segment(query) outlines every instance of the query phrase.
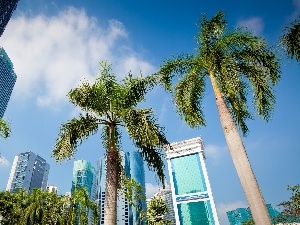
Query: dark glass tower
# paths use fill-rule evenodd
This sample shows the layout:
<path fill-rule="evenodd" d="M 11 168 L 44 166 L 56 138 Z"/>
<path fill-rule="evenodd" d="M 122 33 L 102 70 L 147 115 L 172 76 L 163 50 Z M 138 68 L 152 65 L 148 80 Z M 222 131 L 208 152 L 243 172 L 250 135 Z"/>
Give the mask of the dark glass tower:
<path fill-rule="evenodd" d="M 1 37 L 4 31 L 6 26 L 12 15 L 14 10 L 15 10 L 19 1 L 20 0 L 0 0 L 0 37 Z"/>
<path fill-rule="evenodd" d="M 1 46 L 0 48 L 0 118 L 2 118 L 6 109 L 8 103 L 14 86 L 16 81 L 17 76 L 16 75 L 13 69 L 13 65 L 11 61 L 5 51 Z"/>

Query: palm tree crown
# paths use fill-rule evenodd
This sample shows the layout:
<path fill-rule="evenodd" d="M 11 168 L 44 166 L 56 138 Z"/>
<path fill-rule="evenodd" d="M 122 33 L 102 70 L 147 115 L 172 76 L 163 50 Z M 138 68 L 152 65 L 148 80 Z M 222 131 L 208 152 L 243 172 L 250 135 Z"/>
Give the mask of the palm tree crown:
<path fill-rule="evenodd" d="M 117 82 L 116 76 L 111 71 L 111 66 L 104 62 L 100 62 L 101 67 L 100 76 L 91 86 L 86 80 L 81 86 L 70 91 L 68 96 L 70 100 L 75 106 L 79 106 L 85 113 L 61 126 L 60 132 L 53 151 L 53 156 L 59 161 L 73 157 L 78 146 L 89 136 L 96 133 L 101 126 L 102 130 L 102 139 L 103 145 L 106 150 L 106 155 L 107 159 L 106 164 L 107 177 L 106 182 L 106 204 L 111 204 L 106 206 L 105 218 L 109 218 L 105 224 L 115 224 L 115 216 L 116 198 L 117 194 L 116 189 L 120 184 L 120 180 L 122 172 L 119 153 L 122 128 L 125 128 L 134 144 L 137 148 L 147 163 L 149 168 L 156 171 L 159 179 L 164 183 L 164 164 L 161 157 L 161 151 L 163 146 L 168 143 L 162 128 L 157 124 L 151 109 L 136 109 L 137 105 L 145 100 L 145 95 L 155 84 L 155 78 L 150 76 L 143 78 L 141 77 L 133 78 L 130 73 L 125 78 L 121 84 Z M 113 214 L 110 219 L 109 214 Z"/>
<path fill-rule="evenodd" d="M 243 32 L 240 28 L 231 32 L 226 30 L 226 21 L 222 12 L 218 12 L 210 21 L 204 15 L 199 27 L 200 32 L 197 38 L 198 50 L 196 55 L 184 55 L 165 61 L 159 72 L 167 89 L 171 90 L 171 79 L 177 75 L 181 77 L 174 90 L 174 97 L 179 113 L 191 127 L 197 127 L 206 125 L 206 123 L 201 105 L 205 90 L 205 79 L 209 77 L 214 80 L 230 111 L 241 131 L 246 135 L 248 131 L 246 120 L 254 118 L 248 108 L 247 101 L 248 94 L 252 86 L 253 96 L 253 105 L 256 109 L 256 113 L 262 118 L 268 121 L 274 108 L 275 98 L 272 88 L 280 78 L 279 63 L 274 54 L 267 45 L 264 39 L 252 35 L 248 32 Z"/>

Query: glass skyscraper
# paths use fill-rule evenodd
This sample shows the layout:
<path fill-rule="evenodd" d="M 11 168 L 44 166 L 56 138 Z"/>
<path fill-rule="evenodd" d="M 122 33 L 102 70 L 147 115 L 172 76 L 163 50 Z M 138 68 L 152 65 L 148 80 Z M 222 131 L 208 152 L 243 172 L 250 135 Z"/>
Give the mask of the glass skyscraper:
<path fill-rule="evenodd" d="M 76 160 L 78 161 L 74 161 L 73 173 L 72 186 L 71 192 L 73 193 L 73 192 L 77 187 L 77 189 L 82 188 L 86 188 L 89 195 L 91 201 L 95 201 L 96 199 L 96 177 L 95 170 L 91 163 L 85 160 Z M 93 217 L 91 212 L 89 212 L 89 224 L 93 224 Z"/>
<path fill-rule="evenodd" d="M 171 144 L 165 148 L 171 186 L 174 209 L 175 217 L 177 225 L 219 225 L 219 222 L 213 197 L 208 177 L 204 160 L 204 145 L 201 138 L 195 138 L 180 142 L 176 142 Z"/>
<path fill-rule="evenodd" d="M 15 10 L 19 1 L 20 0 L 1 0 L 0 3 L 0 37 L 1 37 L 4 31 L 6 26 L 12 15 L 14 10 Z"/>
<path fill-rule="evenodd" d="M 22 188 L 30 191 L 36 188 L 42 188 L 44 191 L 46 188 L 48 177 L 50 167 L 48 163 L 44 159 L 37 155 L 31 152 L 26 152 L 22 153 L 16 155 L 14 159 L 11 171 L 6 190 L 12 192 L 18 189 Z"/>
<path fill-rule="evenodd" d="M 2 118 L 6 109 L 8 103 L 14 86 L 16 81 L 17 76 L 16 75 L 14 71 L 12 62 L 11 61 L 5 51 L 1 46 L 0 48 L 0 118 Z"/>
<path fill-rule="evenodd" d="M 139 152 L 126 152 L 128 153 L 121 152 L 121 154 L 123 161 L 122 161 L 124 168 L 125 173 L 127 177 L 132 178 L 139 184 L 142 186 L 143 194 L 145 194 L 145 176 L 143 160 Z M 124 194 L 118 192 L 117 209 L 117 225 L 132 225 L 139 224 L 139 215 L 138 210 L 134 207 L 130 206 L 128 202 L 125 198 Z M 105 192 L 106 166 L 106 162 L 105 158 L 98 159 L 97 184 L 97 196 L 101 213 L 100 221 L 99 224 L 104 224 L 104 210 Z M 134 203 L 144 211 L 146 210 L 146 201 L 142 201 Z"/>

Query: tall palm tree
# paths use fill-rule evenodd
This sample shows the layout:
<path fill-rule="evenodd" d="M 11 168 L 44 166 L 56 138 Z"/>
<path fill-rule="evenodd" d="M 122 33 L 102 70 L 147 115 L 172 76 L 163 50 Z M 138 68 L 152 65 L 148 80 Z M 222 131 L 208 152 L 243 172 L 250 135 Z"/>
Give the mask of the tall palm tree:
<path fill-rule="evenodd" d="M 280 38 L 280 41 L 282 45 L 286 48 L 287 53 L 290 58 L 294 58 L 295 57 L 297 61 L 300 61 L 300 17 L 299 17 L 293 21 L 290 25 L 285 28 L 284 33 Z"/>
<path fill-rule="evenodd" d="M 252 119 L 253 117 L 248 108 L 247 103 L 248 91 L 253 91 L 253 105 L 258 115 L 263 119 L 269 121 L 271 112 L 274 108 L 275 98 L 272 88 L 280 78 L 279 63 L 274 54 L 268 47 L 266 43 L 262 38 L 251 35 L 249 32 L 244 32 L 240 29 L 229 32 L 226 29 L 226 21 L 222 12 L 219 12 L 209 20 L 203 15 L 199 28 L 200 32 L 197 38 L 198 46 L 196 55 L 182 55 L 165 61 L 161 67 L 158 73 L 167 90 L 172 90 L 172 80 L 175 76 L 180 78 L 174 89 L 174 98 L 178 112 L 184 119 L 187 124 L 193 128 L 206 125 L 202 107 L 202 101 L 205 90 L 206 78 L 209 78 L 215 95 L 218 112 L 228 148 L 239 177 L 254 219 L 256 224 L 260 224 L 267 225 L 271 223 L 265 204 L 264 200 L 251 167 L 240 135 L 237 126 L 245 136 L 248 132 L 248 128 L 245 123 L 247 119 Z"/>
<path fill-rule="evenodd" d="M 102 127 L 102 139 L 103 145 L 106 150 L 106 179 L 105 202 L 105 213 L 104 217 L 105 225 L 116 225 L 116 214 L 117 190 L 122 172 L 121 160 L 119 155 L 122 127 L 126 129 L 130 138 L 138 149 L 146 162 L 149 168 L 156 171 L 159 179 L 164 183 L 164 164 L 161 157 L 161 152 L 163 145 L 168 144 L 162 128 L 157 124 L 151 109 L 137 109 L 136 106 L 145 100 L 145 95 L 155 84 L 153 77 L 141 77 L 133 78 L 130 73 L 126 77 L 121 84 L 118 83 L 116 77 L 111 71 L 111 66 L 105 62 L 101 62 L 100 77 L 96 79 L 95 83 L 91 85 L 85 80 L 81 86 L 70 91 L 68 95 L 70 100 L 75 106 L 79 106 L 86 114 L 80 114 L 78 118 L 74 118 L 61 126 L 59 135 L 52 153 L 58 162 L 73 157 L 78 146 L 80 144 L 91 135 L 96 133 Z"/>

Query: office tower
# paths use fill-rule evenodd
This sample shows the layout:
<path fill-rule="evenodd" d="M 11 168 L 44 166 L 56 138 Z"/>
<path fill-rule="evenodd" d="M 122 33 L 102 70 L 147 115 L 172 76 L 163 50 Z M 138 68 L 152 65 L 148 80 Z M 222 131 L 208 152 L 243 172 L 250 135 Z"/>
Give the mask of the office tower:
<path fill-rule="evenodd" d="M 96 199 L 96 181 L 95 170 L 91 163 L 85 160 L 77 160 L 79 161 L 74 161 L 73 173 L 72 186 L 71 192 L 72 192 L 76 189 L 82 188 L 86 188 L 87 191 L 89 195 L 91 201 L 95 201 Z M 89 224 L 93 224 L 93 217 L 91 212 L 88 212 L 89 222 Z"/>
<path fill-rule="evenodd" d="M 165 147 L 171 186 L 176 223 L 178 225 L 219 225 L 219 222 L 208 177 L 204 160 L 204 145 L 201 138 L 194 138 L 189 140 L 173 143 Z"/>
<path fill-rule="evenodd" d="M 172 196 L 172 192 L 170 186 L 167 186 L 163 189 L 159 189 L 159 191 L 153 195 L 156 196 L 157 196 L 163 199 L 166 203 L 168 207 L 169 211 L 168 213 L 164 215 L 164 219 L 168 219 L 171 220 L 171 224 L 169 225 L 176 225 L 174 209 L 173 205 Z"/>
<path fill-rule="evenodd" d="M 58 193 L 58 187 L 50 184 L 47 184 L 46 190 L 51 193 L 59 194 Z"/>
<path fill-rule="evenodd" d="M 242 225 L 244 221 L 245 222 L 246 222 L 252 219 L 252 215 L 250 210 L 249 207 L 247 208 L 238 208 L 234 210 L 226 212 L 228 218 L 230 223 L 230 225 Z M 267 209 L 271 219 L 273 223 L 275 223 L 274 218 L 280 213 L 270 204 L 266 204 Z"/>
<path fill-rule="evenodd" d="M 13 69 L 13 65 L 11 61 L 5 51 L 1 46 L 0 49 L 0 118 L 2 118 L 6 109 L 8 103 L 17 77 Z"/>
<path fill-rule="evenodd" d="M 142 186 L 142 194 L 145 194 L 145 176 L 143 160 L 139 152 L 131 152 L 123 153 L 125 152 L 120 152 L 122 158 L 122 162 L 126 176 L 130 178 L 133 178 L 136 182 Z M 123 193 L 118 193 L 117 206 L 117 225 L 132 225 L 139 224 L 139 215 L 138 210 L 134 207 L 130 206 Z M 106 183 L 105 185 L 106 175 L 106 161 L 104 157 L 98 160 L 97 181 L 97 199 L 101 211 L 101 215 L 99 224 L 104 224 L 104 211 L 105 193 L 105 189 Z M 135 202 L 135 204 L 142 208 L 140 209 L 146 211 L 146 201 Z M 140 224 L 144 224 L 143 222 Z"/>
<path fill-rule="evenodd" d="M 0 3 L 0 37 L 1 37 L 4 31 L 7 24 L 11 17 L 13 12 L 16 8 L 19 1 L 20 0 L 1 0 Z"/>
<path fill-rule="evenodd" d="M 31 152 L 21 153 L 16 155 L 14 159 L 11 171 L 6 190 L 12 192 L 18 189 L 23 188 L 30 191 L 36 188 L 42 188 L 44 191 L 46 188 L 50 167 L 48 163 L 44 159 L 37 155 Z"/>

